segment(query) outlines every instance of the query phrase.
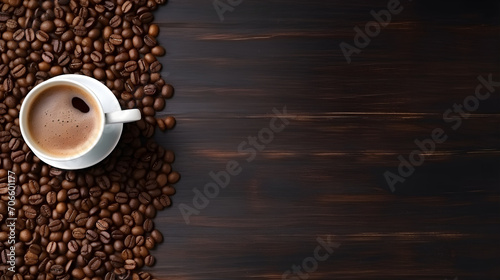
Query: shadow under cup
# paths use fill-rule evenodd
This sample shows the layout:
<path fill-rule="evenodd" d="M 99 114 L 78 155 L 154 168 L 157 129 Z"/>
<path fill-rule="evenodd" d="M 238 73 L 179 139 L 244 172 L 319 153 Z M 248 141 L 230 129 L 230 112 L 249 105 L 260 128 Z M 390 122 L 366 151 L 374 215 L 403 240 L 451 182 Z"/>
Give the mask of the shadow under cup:
<path fill-rule="evenodd" d="M 26 143 L 36 155 L 50 160 L 65 161 L 78 158 L 86 154 L 95 147 L 102 135 L 105 121 L 103 110 L 97 98 L 93 92 L 82 84 L 69 80 L 50 81 L 48 80 L 38 85 L 30 91 L 24 100 L 20 112 L 20 122 L 21 132 Z"/>

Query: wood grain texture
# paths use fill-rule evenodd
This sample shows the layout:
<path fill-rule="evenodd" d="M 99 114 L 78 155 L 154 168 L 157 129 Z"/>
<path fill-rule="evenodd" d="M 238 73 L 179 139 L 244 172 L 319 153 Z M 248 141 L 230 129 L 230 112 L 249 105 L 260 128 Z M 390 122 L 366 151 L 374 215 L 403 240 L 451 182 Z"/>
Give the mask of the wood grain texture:
<path fill-rule="evenodd" d="M 159 41 L 169 52 L 162 60 L 164 77 L 176 87 L 176 95 L 168 102 L 164 115 L 175 115 L 178 125 L 174 130 L 155 136 L 162 144 L 177 153 L 175 167 L 182 175 L 171 208 L 159 214 L 157 225 L 165 235 L 165 242 L 154 253 L 158 262 L 152 270 L 157 279 L 281 279 L 284 272 L 314 254 L 318 237 L 330 237 L 342 245 L 310 275 L 311 279 L 500 279 L 500 104 L 499 89 L 455 130 L 442 118 L 445 111 L 475 92 L 478 76 L 492 74 L 496 81 L 500 80 L 500 45 L 499 10 L 497 1 L 400 1 L 405 10 L 398 14 L 348 65 L 338 45 L 342 42 L 353 43 L 355 26 L 363 26 L 372 19 L 370 11 L 385 8 L 388 1 L 347 1 L 245 0 L 220 21 L 210 0 L 172 0 L 155 15 L 161 27 Z M 413 174 L 392 193 L 383 175 L 386 170 L 397 172 L 399 155 L 406 157 L 417 148 L 413 140 L 429 138 L 434 128 L 442 128 L 448 136 Z M 212 180 L 208 173 L 224 170 L 229 160 L 239 161 L 242 170 L 199 214 L 191 216 L 191 224 L 186 224 L 179 209 L 180 204 L 193 205 L 194 188 L 201 189 Z M 269 125 L 273 108 L 287 107 L 290 123 L 250 162 L 245 161 L 249 155 L 237 152 L 239 144 Z"/>

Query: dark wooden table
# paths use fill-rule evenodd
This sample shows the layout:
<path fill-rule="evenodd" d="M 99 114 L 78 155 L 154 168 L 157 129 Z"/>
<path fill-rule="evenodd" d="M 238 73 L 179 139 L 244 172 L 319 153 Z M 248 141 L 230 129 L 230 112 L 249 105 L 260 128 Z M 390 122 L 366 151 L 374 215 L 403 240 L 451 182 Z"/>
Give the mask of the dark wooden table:
<path fill-rule="evenodd" d="M 171 207 L 155 220 L 165 236 L 165 242 L 154 252 L 158 264 L 151 270 L 158 279 L 384 279 L 500 279 L 500 87 L 467 115 L 451 114 L 456 119 L 444 120 L 444 113 L 467 100 L 474 106 L 474 94 L 480 76 L 500 82 L 500 15 L 498 1 L 401 1 L 402 12 L 392 15 L 391 21 L 347 62 L 340 47 L 342 42 L 355 46 L 355 25 L 364 28 L 373 18 L 370 11 L 386 10 L 389 0 L 326 1 L 234 0 L 229 2 L 237 5 L 224 13 L 221 21 L 211 0 L 172 0 L 155 14 L 161 26 L 160 43 L 167 48 L 162 75 L 176 87 L 176 95 L 168 103 L 164 115 L 175 115 L 178 125 L 173 131 L 157 134 L 157 139 L 178 155 L 174 167 L 183 174 Z M 435 151 L 427 152 L 412 174 L 391 189 L 383 175 L 389 172 L 399 175 L 400 156 L 406 159 L 418 148 L 414 140 L 430 140 L 436 128 L 448 136 L 444 143 L 435 143 Z M 228 162 L 238 164 L 239 175 L 231 175 L 229 184 L 197 209 L 192 200 L 213 180 L 209 173 L 225 170 Z M 286 105 L 288 125 L 282 131 L 269 134 L 274 115 L 273 107 L 281 111 Z M 324 261 L 325 248 L 319 251 L 323 260 L 316 261 L 318 238 L 332 241 L 336 247 Z M 249 150 L 248 137 L 258 137 L 259 132 L 267 144 L 258 143 L 254 159 Z M 181 210 L 194 210 L 187 225 Z"/>

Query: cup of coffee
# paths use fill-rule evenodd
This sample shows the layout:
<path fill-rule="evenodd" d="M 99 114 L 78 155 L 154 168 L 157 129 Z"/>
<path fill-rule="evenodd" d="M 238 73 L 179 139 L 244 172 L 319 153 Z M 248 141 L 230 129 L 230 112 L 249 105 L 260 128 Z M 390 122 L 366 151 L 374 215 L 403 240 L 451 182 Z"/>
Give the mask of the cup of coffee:
<path fill-rule="evenodd" d="M 19 118 L 21 132 L 26 143 L 37 156 L 53 161 L 69 161 L 84 157 L 95 150 L 108 124 L 123 123 L 140 120 L 141 114 L 138 109 L 120 110 L 113 112 L 104 113 L 103 108 L 95 92 L 84 84 L 71 79 L 57 79 L 53 78 L 39 84 L 28 93 L 21 106 Z"/>

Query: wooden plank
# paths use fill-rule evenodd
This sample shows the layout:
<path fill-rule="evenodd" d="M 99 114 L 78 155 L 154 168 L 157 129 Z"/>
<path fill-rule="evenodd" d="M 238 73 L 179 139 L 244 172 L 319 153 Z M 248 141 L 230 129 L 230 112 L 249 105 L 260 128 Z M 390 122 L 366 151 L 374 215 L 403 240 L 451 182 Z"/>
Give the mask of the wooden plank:
<path fill-rule="evenodd" d="M 461 279 L 500 279 L 500 234 L 499 118 L 500 100 L 497 92 L 483 102 L 456 131 L 443 118 L 443 113 L 474 93 L 480 75 L 500 80 L 499 27 L 495 1 L 469 2 L 400 1 L 405 9 L 348 64 L 338 46 L 342 41 L 353 43 L 355 25 L 363 26 L 372 19 L 370 11 L 385 8 L 388 1 L 244 1 L 220 21 L 211 1 L 188 1 L 172 0 L 155 14 L 161 28 L 159 40 L 169 53 L 161 60 L 164 66 L 162 75 L 177 88 L 175 97 L 168 101 L 164 114 L 176 116 L 178 123 L 176 129 L 156 136 L 159 142 L 177 153 L 174 167 L 182 173 L 173 207 L 160 213 L 155 222 L 165 236 L 165 243 L 156 250 L 157 265 L 151 270 L 157 279 L 282 279 L 283 273 L 313 254 L 319 238 L 330 238 L 341 245 L 309 275 L 309 279 Z M 436 152 L 427 155 L 424 163 L 391 193 L 383 175 L 385 171 L 397 172 L 399 154 L 406 158 L 417 147 L 413 141 L 428 139 L 435 128 L 442 128 L 450 138 L 436 146 Z M 182 204 L 193 206 L 194 188 L 201 190 L 213 180 L 209 173 L 224 170 L 229 160 L 240 162 L 242 170 L 198 215 L 192 215 L 188 226 L 178 208 Z M 248 154 L 238 152 L 238 145 L 268 126 L 275 108 L 281 109 L 287 107 L 290 124 L 247 163 Z"/>

